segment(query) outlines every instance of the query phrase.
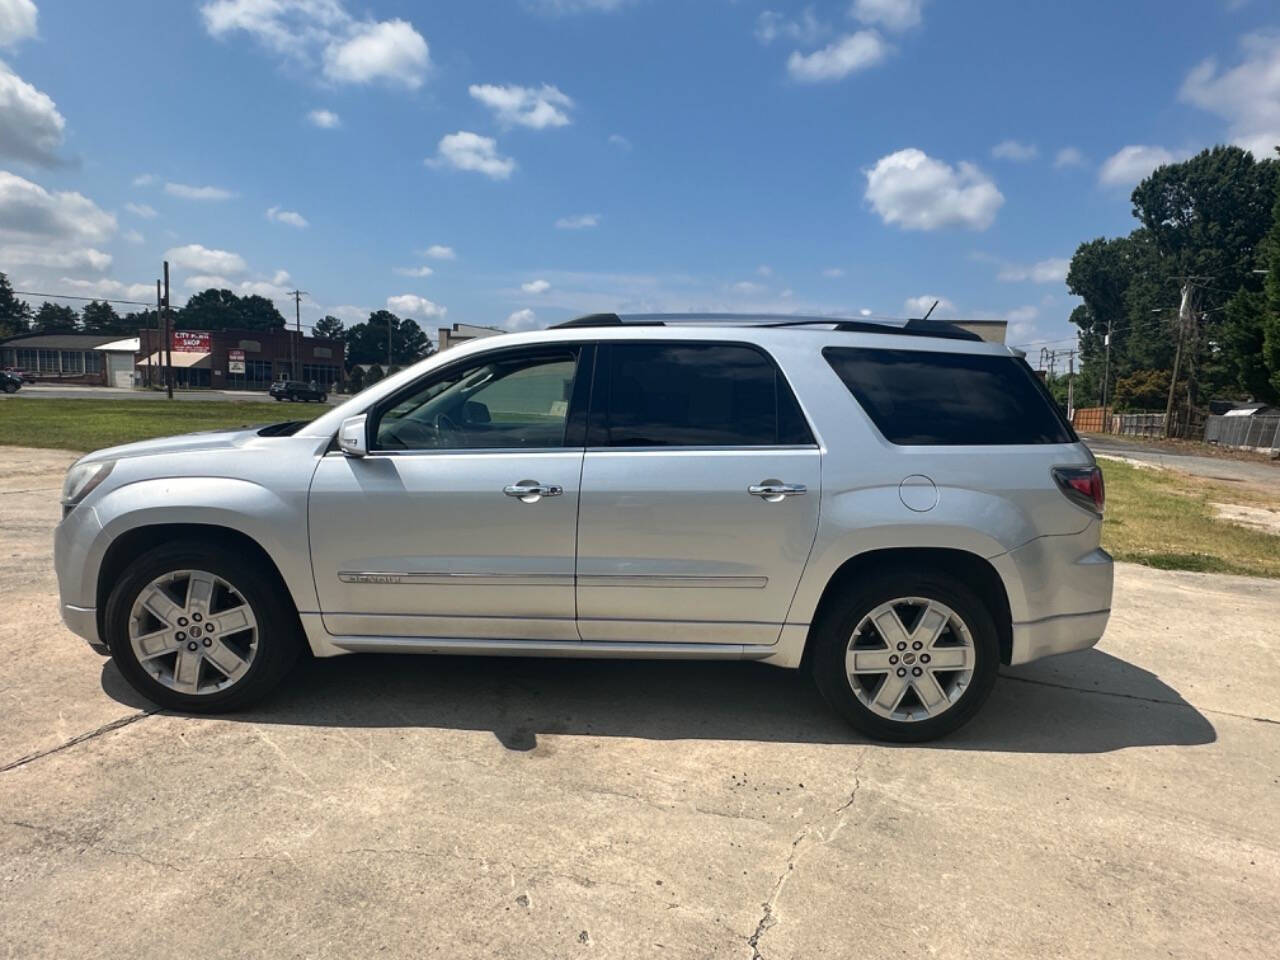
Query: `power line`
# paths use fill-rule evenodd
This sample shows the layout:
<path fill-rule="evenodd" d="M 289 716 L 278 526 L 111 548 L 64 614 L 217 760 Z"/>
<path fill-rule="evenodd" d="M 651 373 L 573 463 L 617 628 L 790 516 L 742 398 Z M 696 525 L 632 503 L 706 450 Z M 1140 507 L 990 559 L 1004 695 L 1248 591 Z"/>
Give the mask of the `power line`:
<path fill-rule="evenodd" d="M 14 295 L 37 297 L 42 297 L 48 299 L 67 299 L 91 302 L 100 302 L 126 304 L 148 307 L 155 306 L 148 302 L 102 297 L 88 297 L 55 293 L 47 293 L 18 290 L 13 290 Z"/>

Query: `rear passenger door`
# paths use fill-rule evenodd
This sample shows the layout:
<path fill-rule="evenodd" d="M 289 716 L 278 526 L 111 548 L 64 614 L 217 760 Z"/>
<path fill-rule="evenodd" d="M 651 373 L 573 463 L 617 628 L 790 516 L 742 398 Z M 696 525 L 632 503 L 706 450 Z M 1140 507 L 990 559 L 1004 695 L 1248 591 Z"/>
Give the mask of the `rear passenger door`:
<path fill-rule="evenodd" d="M 746 343 L 636 341 L 601 343 L 598 351 L 581 485 L 578 532 L 577 601 L 579 630 L 584 641 L 773 644 L 777 639 L 814 539 L 820 496 L 820 452 L 785 377 L 765 351 Z"/>

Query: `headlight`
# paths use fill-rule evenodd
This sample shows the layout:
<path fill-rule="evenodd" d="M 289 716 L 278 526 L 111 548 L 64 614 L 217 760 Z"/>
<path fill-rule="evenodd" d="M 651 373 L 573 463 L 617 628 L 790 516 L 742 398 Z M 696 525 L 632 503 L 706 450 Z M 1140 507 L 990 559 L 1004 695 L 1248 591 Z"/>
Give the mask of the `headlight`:
<path fill-rule="evenodd" d="M 100 461 L 88 463 L 76 463 L 68 470 L 64 482 L 61 499 L 65 514 L 81 501 L 109 475 L 114 465 L 114 461 Z"/>

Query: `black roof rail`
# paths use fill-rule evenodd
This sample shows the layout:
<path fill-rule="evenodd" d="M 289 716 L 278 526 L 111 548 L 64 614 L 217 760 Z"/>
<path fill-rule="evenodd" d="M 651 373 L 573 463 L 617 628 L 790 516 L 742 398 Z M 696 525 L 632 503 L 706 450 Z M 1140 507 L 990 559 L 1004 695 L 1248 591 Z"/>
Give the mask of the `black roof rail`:
<path fill-rule="evenodd" d="M 576 318 L 553 325 L 551 329 L 616 326 L 665 326 L 672 322 L 696 323 L 701 322 L 745 322 L 764 327 L 777 328 L 828 325 L 841 332 L 934 337 L 975 342 L 982 342 L 982 337 L 953 323 L 917 318 L 909 319 L 902 327 L 873 321 L 845 319 L 834 317 L 790 317 L 775 315 L 729 314 L 717 313 L 701 314 L 646 314 L 623 317 L 615 313 L 597 313 Z"/>

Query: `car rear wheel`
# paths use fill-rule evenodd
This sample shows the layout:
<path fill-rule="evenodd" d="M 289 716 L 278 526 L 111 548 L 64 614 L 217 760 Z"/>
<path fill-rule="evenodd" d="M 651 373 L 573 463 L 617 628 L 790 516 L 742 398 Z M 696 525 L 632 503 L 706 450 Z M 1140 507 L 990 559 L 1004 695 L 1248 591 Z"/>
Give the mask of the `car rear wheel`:
<path fill-rule="evenodd" d="M 157 547 L 134 563 L 111 591 L 105 614 L 106 639 L 116 664 L 135 690 L 165 708 L 201 713 L 223 712 L 244 708 L 268 693 L 291 668 L 302 645 L 296 615 L 280 598 L 276 574 L 259 563 L 221 547 L 182 543 Z"/>
<path fill-rule="evenodd" d="M 18 384 L 11 382 L 6 382 L 3 387 L 4 392 L 8 394 L 12 394 L 17 392 L 19 388 Z"/>
<path fill-rule="evenodd" d="M 925 741 L 951 733 L 973 717 L 993 688 L 1000 656 L 996 626 L 984 603 L 961 582 L 943 573 L 887 573 L 861 584 L 827 607 L 815 629 L 812 668 L 816 684 L 827 702 L 863 733 L 878 739 L 903 742 Z"/>

